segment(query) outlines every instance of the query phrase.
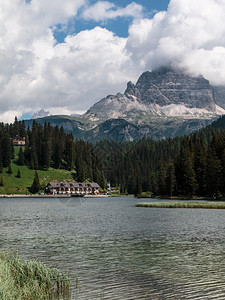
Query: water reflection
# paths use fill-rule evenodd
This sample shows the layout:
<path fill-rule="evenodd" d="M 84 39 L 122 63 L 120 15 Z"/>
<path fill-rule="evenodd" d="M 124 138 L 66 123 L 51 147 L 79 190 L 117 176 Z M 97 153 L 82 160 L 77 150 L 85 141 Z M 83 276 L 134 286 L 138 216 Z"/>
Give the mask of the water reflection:
<path fill-rule="evenodd" d="M 129 197 L 122 198 L 87 199 L 83 202 L 78 202 L 79 199 L 68 200 L 64 202 L 57 199 L 0 199 L 0 242 L 1 248 L 17 251 L 25 258 L 33 259 L 37 258 L 51 266 L 60 268 L 64 272 L 68 272 L 73 282 L 73 299 L 192 299 L 225 299 L 225 286 L 224 281 L 225 269 L 224 265 L 225 255 L 224 223 L 225 211 L 221 210 L 149 209 L 138 208 L 134 206 L 136 200 Z"/>

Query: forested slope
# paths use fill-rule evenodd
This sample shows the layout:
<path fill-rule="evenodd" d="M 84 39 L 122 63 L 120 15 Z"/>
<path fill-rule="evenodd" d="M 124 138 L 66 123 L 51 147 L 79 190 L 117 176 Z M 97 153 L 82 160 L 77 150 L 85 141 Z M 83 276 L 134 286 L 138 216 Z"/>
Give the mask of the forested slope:
<path fill-rule="evenodd" d="M 138 194 L 142 191 L 149 191 L 157 195 L 182 195 L 217 196 L 225 193 L 225 131 L 225 117 L 221 117 L 218 121 L 207 127 L 191 135 L 158 141 L 150 139 L 142 139 L 136 142 L 128 143 L 119 143 L 111 141 L 103 141 L 96 144 L 96 150 L 103 160 L 106 177 L 112 184 L 120 187 L 122 193 L 134 193 Z"/>

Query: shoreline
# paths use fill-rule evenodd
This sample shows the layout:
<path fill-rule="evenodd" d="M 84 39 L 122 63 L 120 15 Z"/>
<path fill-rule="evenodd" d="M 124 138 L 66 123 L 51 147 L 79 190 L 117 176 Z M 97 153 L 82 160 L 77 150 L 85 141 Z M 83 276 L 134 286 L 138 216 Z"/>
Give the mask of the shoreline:
<path fill-rule="evenodd" d="M 27 194 L 29 195 L 17 194 L 0 194 L 0 198 L 71 198 L 71 196 L 69 195 L 45 195 L 47 194 L 41 195 L 37 195 Z M 98 195 L 85 195 L 81 198 L 102 198 L 109 197 L 112 195 L 106 195 L 100 194 Z M 79 198 L 78 196 L 77 198 Z"/>

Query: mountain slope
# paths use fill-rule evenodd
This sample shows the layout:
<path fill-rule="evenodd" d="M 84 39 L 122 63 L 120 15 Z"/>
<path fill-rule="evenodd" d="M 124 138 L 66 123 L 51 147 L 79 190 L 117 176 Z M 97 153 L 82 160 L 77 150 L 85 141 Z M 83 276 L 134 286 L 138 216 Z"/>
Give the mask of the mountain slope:
<path fill-rule="evenodd" d="M 186 74 L 179 70 L 175 70 L 167 67 L 163 67 L 155 71 L 143 73 L 139 78 L 136 84 L 128 82 L 126 92 L 108 96 L 94 104 L 82 117 L 62 116 L 53 116 L 37 119 L 36 121 L 42 123 L 46 121 L 54 125 L 63 126 L 66 132 L 72 132 L 75 138 L 91 141 L 95 141 L 106 139 L 121 141 L 129 141 L 136 140 L 144 136 L 159 139 L 187 134 L 206 126 L 218 118 L 219 115 L 225 114 L 225 87 L 217 87 L 211 86 L 209 82 L 202 77 L 193 77 Z M 31 126 L 32 119 L 25 122 Z"/>
<path fill-rule="evenodd" d="M 210 118 L 225 113 L 223 109 L 216 104 L 215 89 L 207 80 L 202 77 L 192 77 L 185 74 L 180 71 L 169 68 L 161 68 L 155 71 L 142 73 L 135 85 L 128 81 L 126 92 L 124 94 L 110 95 L 93 105 L 84 115 L 88 119 L 96 121 L 102 121 L 111 118 L 123 118 L 133 123 L 141 123 L 152 116 L 163 116 L 191 118 Z M 217 92 L 217 99 L 221 104 L 221 93 Z"/>

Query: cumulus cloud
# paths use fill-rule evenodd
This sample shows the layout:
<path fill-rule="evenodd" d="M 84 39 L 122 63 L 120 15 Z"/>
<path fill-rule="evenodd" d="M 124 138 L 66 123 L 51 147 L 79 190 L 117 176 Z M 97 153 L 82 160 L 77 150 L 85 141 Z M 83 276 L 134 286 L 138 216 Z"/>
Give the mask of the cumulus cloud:
<path fill-rule="evenodd" d="M 54 48 L 54 57 L 47 61 L 41 77 L 32 88 L 41 89 L 45 86 L 47 91 L 42 97 L 43 105 L 49 99 L 53 99 L 54 106 L 59 107 L 61 106 L 70 107 L 71 111 L 76 110 L 85 110 L 85 102 L 90 103 L 89 100 L 95 101 L 99 100 L 102 96 L 110 92 L 116 92 L 129 78 L 129 76 L 133 73 L 129 71 L 129 58 L 125 51 L 126 39 L 116 37 L 111 31 L 98 27 L 92 30 L 80 32 L 79 34 L 73 36 L 69 36 L 65 39 L 65 43 L 59 44 Z"/>
<path fill-rule="evenodd" d="M 0 115 L 4 121 L 8 117 L 8 121 L 12 121 L 15 115 L 19 116 L 37 106 L 44 92 L 49 89 L 44 82 L 41 88 L 37 91 L 35 83 L 42 81 L 42 74 L 46 66 L 46 62 L 54 56 L 54 46 L 56 42 L 50 27 L 60 22 L 65 22 L 69 18 L 76 15 L 79 8 L 85 4 L 85 0 L 71 1 L 72 0 L 59 1 L 54 1 L 54 6 L 52 0 L 32 0 L 29 4 L 24 0 L 9 0 L 0 2 L 0 96 Z"/>
<path fill-rule="evenodd" d="M 134 64 L 139 64 L 148 69 L 153 69 L 162 65 L 170 65 L 182 68 L 195 75 L 203 75 L 214 84 L 225 84 L 225 63 L 223 58 L 225 51 L 225 0 L 181 0 L 171 0 L 167 12 L 159 12 L 151 19 L 144 19 L 132 25 L 129 30 L 129 35 L 127 43 L 127 49 L 132 55 L 132 60 Z"/>
<path fill-rule="evenodd" d="M 94 4 L 94 5 L 87 7 L 84 11 L 82 15 L 84 19 L 88 20 L 101 21 L 105 21 L 109 19 L 114 19 L 120 17 L 125 17 L 140 18 L 142 17 L 143 7 L 140 5 L 133 2 L 125 7 L 126 8 L 117 7 L 114 3 L 106 1 L 99 1 Z"/>
<path fill-rule="evenodd" d="M 0 121 L 13 121 L 16 114 L 19 118 L 22 114 L 38 111 L 43 108 L 53 114 L 69 114 L 87 110 L 92 104 L 110 93 L 123 92 L 129 80 L 135 81 L 142 72 L 156 68 L 162 65 L 171 65 L 185 69 L 191 74 L 197 75 L 201 74 L 215 84 L 225 84 L 225 0 L 171 0 L 167 11 L 158 12 L 151 18 L 142 18 L 142 7 L 134 3 L 130 4 L 123 8 L 115 6 L 112 2 L 100 1 L 88 8 L 88 1 L 84 0 L 33 0 L 28 3 L 24 0 L 8 0 L 0 2 Z M 57 44 L 53 34 L 53 29 L 57 24 L 66 25 L 73 17 L 75 20 L 81 8 L 82 12 L 78 17 L 101 22 L 120 17 L 132 17 L 134 20 L 129 29 L 129 35 L 126 39 L 119 37 L 105 28 L 98 26 L 90 30 L 86 30 L 66 37 L 64 43 Z"/>
<path fill-rule="evenodd" d="M 84 31 L 74 35 L 68 36 L 63 44 L 57 44 L 54 38 L 52 28 L 61 22 L 65 22 L 76 16 L 78 9 L 86 4 L 86 0 L 75 1 L 71 0 L 61 1 L 54 1 L 54 6 L 52 0 L 32 0 L 29 4 L 24 0 L 10 0 L 0 3 L 0 88 L 0 116 L 2 120 L 13 121 L 15 114 L 19 117 L 25 113 L 32 113 L 44 108 L 52 113 L 67 114 L 85 111 L 96 101 L 108 93 L 114 93 L 124 88 L 125 82 L 135 77 L 129 62 L 129 55 L 125 49 L 126 39 L 118 37 L 113 33 L 100 27 Z"/>

